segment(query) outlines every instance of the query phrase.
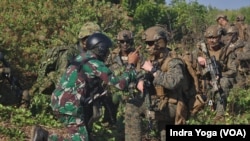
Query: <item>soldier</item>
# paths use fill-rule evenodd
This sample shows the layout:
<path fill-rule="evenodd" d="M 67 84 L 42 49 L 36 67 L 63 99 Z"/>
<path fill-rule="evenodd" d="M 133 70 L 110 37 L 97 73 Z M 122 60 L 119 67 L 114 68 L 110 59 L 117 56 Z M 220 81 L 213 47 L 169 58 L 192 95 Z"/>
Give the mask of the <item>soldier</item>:
<path fill-rule="evenodd" d="M 236 82 L 237 80 L 237 85 L 242 88 L 246 88 L 247 84 L 247 80 L 249 73 L 249 68 L 250 63 L 249 61 L 250 59 L 249 44 L 241 39 L 238 35 L 239 35 L 239 30 L 236 26 L 232 26 L 228 28 L 227 35 L 229 44 L 227 52 L 235 52 L 236 56 L 237 71 Z"/>
<path fill-rule="evenodd" d="M 128 65 L 128 54 L 131 52 L 135 51 L 134 44 L 134 40 L 132 32 L 128 30 L 121 30 L 116 37 L 117 43 L 117 48 L 114 49 L 111 53 L 108 59 L 107 58 L 107 63 L 109 67 L 113 72 L 115 75 L 119 75 L 123 73 L 124 70 L 126 70 L 126 66 Z M 102 121 L 108 121 L 111 125 L 115 123 L 116 121 L 118 109 L 119 107 L 120 111 L 118 112 L 123 112 L 123 110 L 122 110 L 128 97 L 129 97 L 129 92 L 127 91 L 117 91 L 117 89 L 111 86 L 109 89 L 109 103 L 113 103 L 110 105 L 111 111 L 111 116 L 108 112 L 108 110 L 105 110 L 104 120 Z"/>
<path fill-rule="evenodd" d="M 75 58 L 74 62 L 67 68 L 66 72 L 62 75 L 61 79 L 53 93 L 51 97 L 51 105 L 52 109 L 59 120 L 64 123 L 67 130 L 68 135 L 68 140 L 77 140 L 88 141 L 88 133 L 86 129 L 86 124 L 83 119 L 86 113 L 84 112 L 83 107 L 84 105 L 88 104 L 89 100 L 93 100 L 95 94 L 99 93 L 99 94 L 103 93 L 103 89 L 102 82 L 109 85 L 115 85 L 119 89 L 126 89 L 129 83 L 136 81 L 136 74 L 135 70 L 133 66 L 138 62 L 139 56 L 137 51 L 130 53 L 128 57 L 128 61 L 129 65 L 122 75 L 118 77 L 114 75 L 108 67 L 104 63 L 109 53 L 110 46 L 112 48 L 112 43 L 110 39 L 105 35 L 101 33 L 93 33 L 87 40 L 86 45 L 87 51 L 82 53 Z M 45 130 L 39 126 L 35 126 L 32 131 L 33 140 L 45 139 L 56 140 L 63 140 L 63 137 L 54 134 L 50 134 Z"/>
<path fill-rule="evenodd" d="M 167 47 L 168 40 L 167 31 L 163 26 L 157 25 L 146 29 L 141 38 L 145 41 L 146 46 L 146 50 L 148 54 L 147 61 L 142 65 L 142 69 L 146 71 L 144 77 L 144 81 L 139 81 L 137 88 L 144 93 L 140 96 L 130 100 L 126 103 L 125 120 L 125 141 L 137 141 L 142 140 L 141 116 L 146 116 L 151 123 L 151 120 L 157 121 L 158 130 L 161 135 L 161 141 L 166 140 L 166 134 L 165 128 L 166 124 L 173 124 L 177 125 L 181 124 L 185 124 L 188 114 L 187 105 L 186 101 L 189 97 L 189 89 L 190 87 L 194 88 L 193 83 L 188 81 L 190 80 L 187 75 L 187 71 L 185 67 L 185 63 L 179 58 L 178 59 L 172 51 Z M 141 88 L 144 84 L 144 89 Z M 183 97 L 184 94 L 186 98 Z"/>
<path fill-rule="evenodd" d="M 216 20 L 217 24 L 224 30 L 222 30 L 222 34 L 223 36 L 221 38 L 221 42 L 225 43 L 224 39 L 225 37 L 224 36 L 226 33 L 228 28 L 234 24 L 231 24 L 227 18 L 227 16 L 223 14 L 219 14 L 218 16 L 217 14 Z"/>
<path fill-rule="evenodd" d="M 248 24 L 245 23 L 245 16 L 243 15 L 238 15 L 236 18 L 236 20 L 235 24 L 239 30 L 239 37 L 244 41 L 245 41 L 249 40 L 250 36 L 249 37 L 250 32 L 250 28 Z"/>
<path fill-rule="evenodd" d="M 85 43 L 88 36 L 95 32 L 99 32 L 101 30 L 99 26 L 99 25 L 96 24 L 92 22 L 86 22 L 81 28 L 79 32 L 78 39 L 77 43 L 67 46 L 55 47 L 51 49 L 48 49 L 46 54 L 42 57 L 41 62 L 40 68 L 38 73 L 38 77 L 36 82 L 32 87 L 30 90 L 30 94 L 32 97 L 36 93 L 51 94 L 53 91 L 57 82 L 58 82 L 60 77 L 67 67 L 70 61 L 72 61 L 75 56 L 76 56 L 85 50 Z M 48 58 L 48 54 L 50 55 Z"/>
<path fill-rule="evenodd" d="M 214 119 L 215 123 L 216 122 L 220 120 L 224 121 L 225 112 L 227 103 L 227 96 L 228 98 L 229 91 L 233 86 L 233 84 L 231 80 L 236 76 L 236 64 L 235 60 L 236 56 L 235 56 L 234 52 L 226 53 L 227 51 L 228 46 L 226 46 L 222 43 L 220 42 L 223 30 L 222 32 L 223 29 L 217 25 L 212 25 L 207 28 L 204 35 L 206 39 L 206 43 L 202 43 L 199 47 L 201 51 L 198 55 L 198 62 L 202 69 L 202 74 L 203 78 L 206 83 L 204 84 L 207 90 L 207 94 L 209 102 L 208 102 L 212 109 L 212 110 L 216 110 L 216 115 Z"/>

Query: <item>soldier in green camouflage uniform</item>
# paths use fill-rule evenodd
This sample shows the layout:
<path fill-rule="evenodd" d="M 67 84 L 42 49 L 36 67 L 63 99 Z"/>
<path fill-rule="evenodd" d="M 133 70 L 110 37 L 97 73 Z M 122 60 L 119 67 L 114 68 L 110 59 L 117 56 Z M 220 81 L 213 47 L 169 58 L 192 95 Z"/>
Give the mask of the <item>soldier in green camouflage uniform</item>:
<path fill-rule="evenodd" d="M 203 71 L 203 75 L 202 73 L 203 78 L 207 80 L 206 86 L 208 93 L 208 98 L 209 102 L 208 102 L 212 109 L 216 111 L 216 115 L 214 119 L 215 122 L 220 121 L 224 121 L 225 112 L 227 103 L 227 98 L 229 94 L 230 89 L 232 88 L 234 83 L 233 84 L 232 79 L 234 79 L 236 75 L 236 61 L 235 63 L 236 56 L 234 52 L 227 52 L 226 49 L 225 44 L 221 43 L 221 38 L 223 29 L 217 25 L 210 25 L 206 30 L 204 35 L 206 39 L 206 43 L 205 44 L 207 47 L 210 56 L 215 56 L 216 61 L 216 65 L 218 66 L 219 75 L 217 75 L 216 73 L 218 82 L 219 90 L 214 90 L 210 82 L 211 80 L 207 74 L 205 70 L 207 69 L 206 61 L 206 57 L 207 57 L 202 51 L 198 53 L 198 62 L 201 67 Z"/>
<path fill-rule="evenodd" d="M 32 96 L 36 93 L 51 94 L 59 80 L 60 77 L 68 66 L 69 62 L 73 60 L 73 58 L 85 50 L 85 43 L 88 36 L 95 32 L 101 31 L 100 26 L 92 22 L 86 22 L 81 28 L 79 32 L 77 44 L 74 44 L 66 46 L 55 47 L 52 49 L 48 49 L 48 51 L 47 52 L 52 54 L 54 48 L 59 48 L 56 63 L 54 63 L 52 59 L 47 57 L 46 53 L 41 60 L 41 64 L 39 69 L 38 76 L 36 83 L 34 84 L 30 90 L 30 95 Z"/>
<path fill-rule="evenodd" d="M 134 41 L 132 32 L 128 30 L 121 30 L 118 34 L 116 39 L 118 47 L 116 48 L 111 52 L 109 57 L 106 62 L 115 75 L 119 75 L 123 73 L 126 68 L 128 64 L 128 54 L 133 51 L 135 51 L 134 46 Z M 119 107 L 120 116 L 122 116 L 124 111 L 123 110 L 125 103 L 129 96 L 129 92 L 127 91 L 117 91 L 117 89 L 110 85 L 109 90 L 109 95 L 108 102 L 113 104 L 110 105 L 111 113 L 108 113 L 108 110 L 105 110 L 104 117 L 104 122 L 106 121 L 110 123 L 112 125 L 116 121 L 118 109 Z"/>
<path fill-rule="evenodd" d="M 147 119 L 157 121 L 158 130 L 161 134 L 160 137 L 162 141 L 166 141 L 166 133 L 165 126 L 168 124 L 185 124 L 187 116 L 187 111 L 183 96 L 191 83 L 187 79 L 185 65 L 183 61 L 175 56 L 171 56 L 171 52 L 167 45 L 168 40 L 167 35 L 167 30 L 163 27 L 159 25 L 146 29 L 141 38 L 146 42 L 146 50 L 148 54 L 147 61 L 143 63 L 142 67 L 146 72 L 147 75 L 144 76 L 147 78 L 144 83 L 139 82 L 137 86 L 138 89 L 144 93 L 141 96 L 134 99 L 130 100 L 126 103 L 125 116 L 125 141 L 138 141 L 142 140 L 142 116 L 144 115 Z M 144 89 L 141 89 L 142 85 L 144 85 Z M 146 84 L 149 80 L 150 84 Z"/>
<path fill-rule="evenodd" d="M 113 85 L 120 89 L 126 89 L 129 83 L 136 81 L 136 74 L 135 70 L 132 66 L 138 61 L 139 57 L 137 51 L 130 54 L 128 59 L 128 63 L 131 64 L 121 76 L 117 77 L 110 70 L 104 63 L 109 53 L 109 48 L 112 47 L 112 43 L 110 39 L 105 35 L 101 33 L 93 33 L 87 40 L 86 44 L 87 52 L 84 52 L 77 56 L 70 66 L 67 68 L 66 72 L 62 75 L 61 79 L 53 93 L 51 97 L 51 105 L 52 109 L 55 113 L 60 121 L 65 124 L 65 128 L 66 127 L 69 134 L 68 140 L 88 141 L 88 133 L 84 121 L 85 113 L 82 107 L 89 103 L 88 98 L 94 98 L 94 94 L 101 93 L 103 92 L 102 82 L 108 85 Z M 48 138 L 43 138 L 48 136 L 48 132 L 41 128 L 42 127 L 38 127 L 33 129 L 33 139 L 38 141 L 38 138 L 48 139 L 53 141 L 60 140 L 64 138 L 50 133 Z"/>

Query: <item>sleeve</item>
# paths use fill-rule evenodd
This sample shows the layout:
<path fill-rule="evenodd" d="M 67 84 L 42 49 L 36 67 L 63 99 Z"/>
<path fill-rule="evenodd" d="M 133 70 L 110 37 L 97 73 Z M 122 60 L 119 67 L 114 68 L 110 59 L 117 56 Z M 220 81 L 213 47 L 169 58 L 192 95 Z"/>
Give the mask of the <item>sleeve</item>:
<path fill-rule="evenodd" d="M 226 65 L 227 65 L 226 69 L 227 67 L 226 71 L 223 71 L 222 73 L 222 77 L 235 77 L 237 71 L 236 68 L 237 64 L 236 66 L 236 56 L 234 52 L 230 53 L 230 55 L 228 56 L 228 60 Z"/>
<path fill-rule="evenodd" d="M 96 60 L 91 60 L 89 61 L 90 65 L 90 69 L 91 69 L 94 76 L 99 78 L 104 81 L 104 83 L 108 84 L 109 85 L 113 85 L 119 89 L 123 90 L 124 89 L 128 88 L 129 83 L 131 82 L 135 82 L 136 80 L 136 72 L 134 68 L 129 68 L 124 71 L 123 74 L 122 74 L 118 76 L 114 75 L 111 71 L 103 62 Z M 119 69 L 118 67 L 117 69 Z"/>
<path fill-rule="evenodd" d="M 183 70 L 183 63 L 181 63 L 181 60 L 177 59 L 173 59 L 169 61 L 168 66 L 168 70 L 165 72 L 158 70 L 156 73 L 156 75 L 153 82 L 156 85 L 161 85 L 167 89 L 171 90 L 175 89 L 181 85 L 184 79 Z"/>

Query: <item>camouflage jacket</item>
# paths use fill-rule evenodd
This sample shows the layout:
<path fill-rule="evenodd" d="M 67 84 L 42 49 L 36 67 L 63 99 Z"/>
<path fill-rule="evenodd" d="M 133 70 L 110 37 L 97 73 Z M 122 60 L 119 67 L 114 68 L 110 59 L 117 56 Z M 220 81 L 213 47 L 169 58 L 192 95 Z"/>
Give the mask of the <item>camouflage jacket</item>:
<path fill-rule="evenodd" d="M 86 98 L 92 90 L 101 88 L 103 87 L 99 84 L 103 82 L 108 85 L 113 85 L 119 89 L 123 89 L 127 88 L 129 83 L 136 80 L 136 74 L 135 70 L 131 69 L 127 69 L 124 73 L 119 76 L 115 76 L 107 66 L 103 62 L 98 60 L 94 54 L 90 51 L 85 52 L 87 53 L 82 53 L 75 58 L 75 62 L 68 67 L 66 71 L 62 76 L 59 83 L 56 88 L 52 93 L 51 102 L 52 109 L 61 113 L 71 115 L 77 115 L 82 112 L 81 98 Z M 73 65 L 78 62 L 81 65 Z"/>
<path fill-rule="evenodd" d="M 38 76 L 37 80 L 33 86 L 32 87 L 30 92 L 32 96 L 33 95 L 38 92 L 39 93 L 51 94 L 53 92 L 49 89 L 52 87 L 53 88 L 59 80 L 61 75 L 64 73 L 70 61 L 72 61 L 81 51 L 80 46 L 77 44 L 72 44 L 72 45 L 57 47 L 60 49 L 55 49 L 57 53 L 55 54 L 57 55 L 53 55 L 53 49 L 48 49 L 46 55 L 45 53 L 41 60 L 38 72 Z"/>
<path fill-rule="evenodd" d="M 224 77 L 228 78 L 232 78 L 236 76 L 236 71 L 237 73 L 236 67 L 237 69 L 236 62 L 236 56 L 235 51 L 228 51 L 231 49 L 228 47 L 226 55 L 225 53 L 226 51 L 225 44 L 221 43 L 220 46 L 222 48 L 216 51 L 214 51 L 208 48 L 207 46 L 210 56 L 215 56 L 220 73 L 221 71 L 221 76 Z M 206 58 L 206 56 L 201 50 L 199 51 L 198 52 L 198 57 L 200 56 Z"/>
<path fill-rule="evenodd" d="M 169 52 L 167 56 L 165 59 L 163 56 L 165 56 L 166 55 L 162 55 L 162 58 L 160 58 L 158 59 L 160 68 L 156 72 L 156 76 L 154 77 L 153 84 L 156 86 L 163 86 L 165 95 L 169 98 L 176 100 L 180 99 L 179 100 L 183 99 L 182 95 L 184 90 L 187 90 L 189 85 L 187 78 L 187 73 L 185 68 L 185 64 L 181 59 L 177 57 L 173 57 L 173 59 L 169 54 L 170 54 Z M 168 51 L 164 53 L 166 54 Z"/>

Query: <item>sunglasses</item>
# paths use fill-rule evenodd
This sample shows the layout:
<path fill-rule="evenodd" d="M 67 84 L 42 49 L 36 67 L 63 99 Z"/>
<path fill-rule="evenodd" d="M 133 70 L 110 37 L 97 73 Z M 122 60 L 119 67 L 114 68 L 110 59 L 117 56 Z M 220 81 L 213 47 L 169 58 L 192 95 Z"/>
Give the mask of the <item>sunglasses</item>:
<path fill-rule="evenodd" d="M 155 45 L 155 41 L 146 41 L 146 43 L 145 41 L 146 45 L 151 46 Z"/>
<path fill-rule="evenodd" d="M 129 44 L 131 42 L 128 40 L 120 40 L 119 43 L 124 44 L 124 43 Z"/>

